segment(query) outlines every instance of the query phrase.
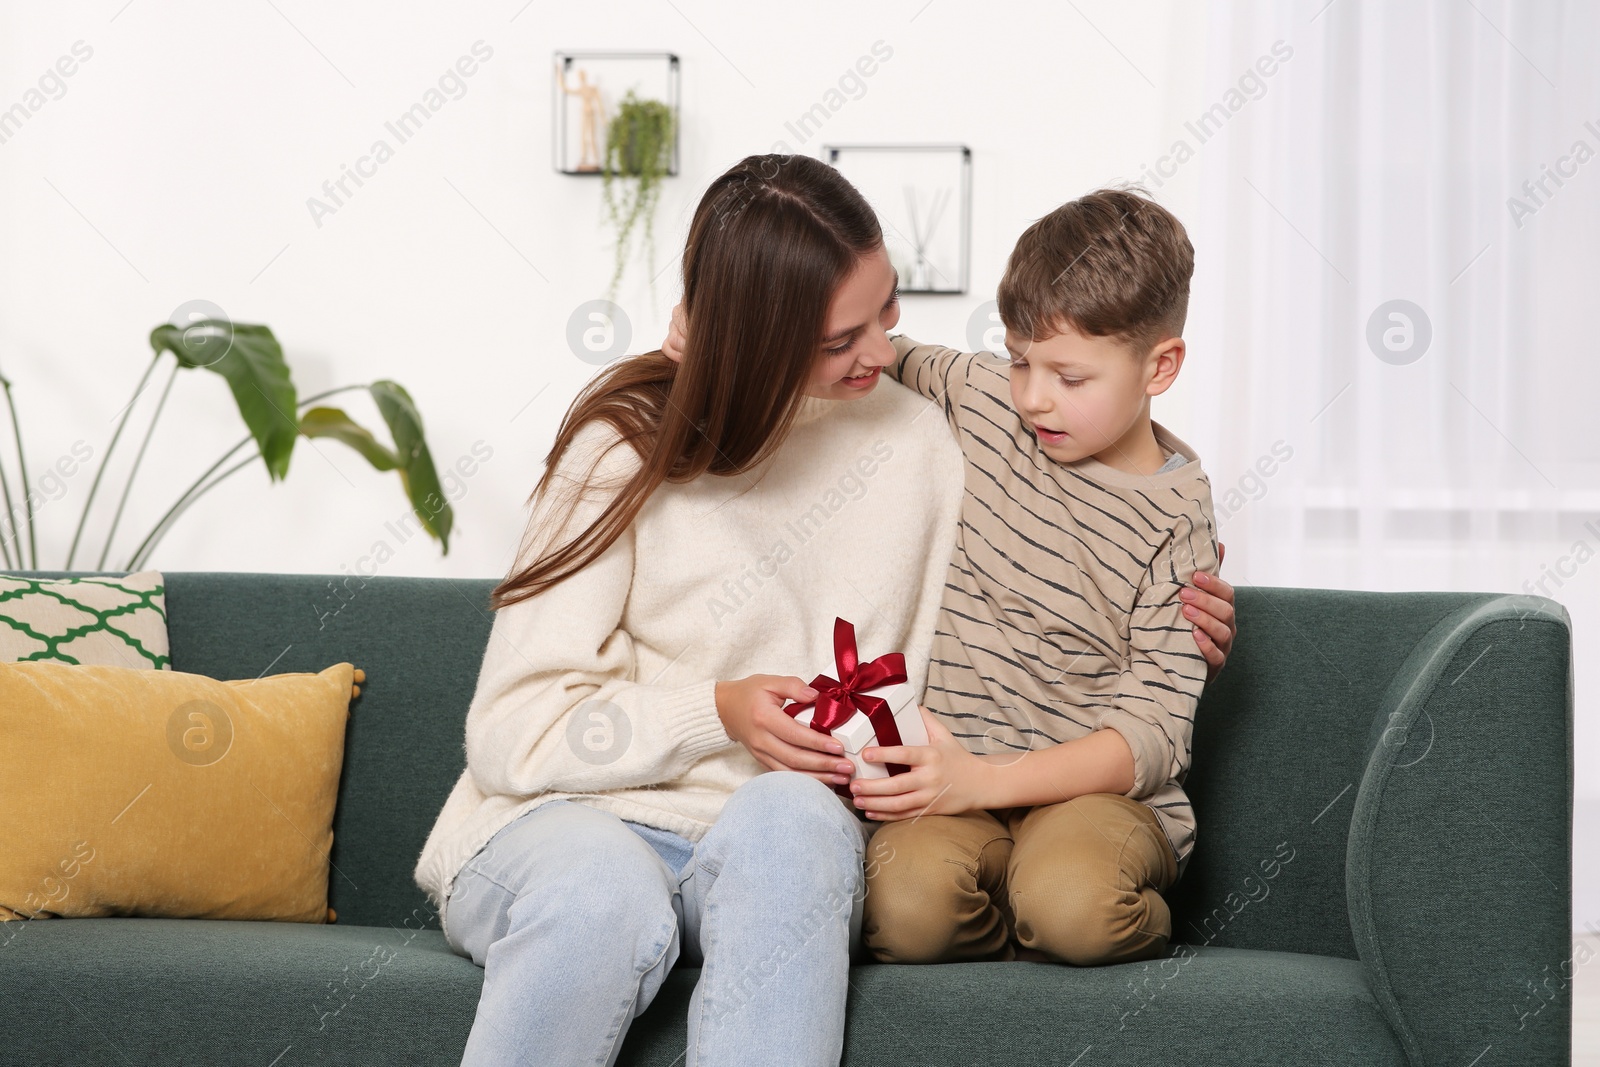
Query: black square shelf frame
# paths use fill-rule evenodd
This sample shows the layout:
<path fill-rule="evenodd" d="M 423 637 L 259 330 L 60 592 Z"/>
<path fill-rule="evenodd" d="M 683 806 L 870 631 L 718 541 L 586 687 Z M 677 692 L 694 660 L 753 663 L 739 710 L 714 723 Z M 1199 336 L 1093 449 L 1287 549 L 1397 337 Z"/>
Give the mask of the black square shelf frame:
<path fill-rule="evenodd" d="M 602 176 L 606 136 L 605 125 L 595 124 L 592 165 L 585 166 L 582 127 L 585 89 L 594 89 L 608 124 L 620 100 L 631 87 L 647 98 L 662 100 L 673 115 L 673 136 L 668 176 L 677 176 L 680 166 L 681 118 L 680 56 L 672 52 L 652 52 L 557 50 L 554 54 L 554 71 L 552 75 L 552 162 L 557 173 L 576 176 Z"/>
<path fill-rule="evenodd" d="M 972 151 L 964 144 L 866 144 L 862 145 L 823 145 L 823 158 L 856 185 L 878 213 L 891 262 L 899 272 L 901 293 L 965 295 L 970 285 Z"/>

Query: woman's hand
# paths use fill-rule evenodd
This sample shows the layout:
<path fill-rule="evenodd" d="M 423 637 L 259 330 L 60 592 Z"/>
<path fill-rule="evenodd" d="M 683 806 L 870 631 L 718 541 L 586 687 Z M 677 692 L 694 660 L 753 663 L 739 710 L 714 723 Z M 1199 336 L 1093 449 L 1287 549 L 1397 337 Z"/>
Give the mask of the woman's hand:
<path fill-rule="evenodd" d="M 716 708 L 728 736 L 743 745 L 760 764 L 770 770 L 792 770 L 805 773 L 829 785 L 845 785 L 854 770 L 839 741 L 799 723 L 782 709 L 788 700 L 803 701 L 814 699 L 819 693 L 796 676 L 753 675 L 742 679 L 716 682 L 715 690 Z"/>
<path fill-rule="evenodd" d="M 1208 665 L 1207 682 L 1214 680 L 1230 654 L 1237 632 L 1237 623 L 1234 606 L 1235 594 L 1234 587 L 1219 576 L 1211 576 L 1196 570 L 1193 581 L 1200 588 L 1187 587 L 1179 593 L 1184 603 L 1183 615 L 1194 624 L 1194 639 Z M 1219 569 L 1225 553 L 1225 546 L 1219 543 Z"/>
<path fill-rule="evenodd" d="M 926 814 L 956 814 L 989 806 L 987 799 L 996 766 L 967 751 L 934 715 L 919 706 L 929 739 L 928 746 L 865 747 L 861 756 L 871 763 L 900 763 L 912 768 L 905 773 L 881 779 L 858 778 L 850 783 L 855 805 L 867 818 L 878 821 L 897 821 Z"/>
<path fill-rule="evenodd" d="M 681 302 L 673 307 L 668 334 L 661 346 L 662 353 L 674 362 L 681 362 L 686 341 L 686 319 Z"/>

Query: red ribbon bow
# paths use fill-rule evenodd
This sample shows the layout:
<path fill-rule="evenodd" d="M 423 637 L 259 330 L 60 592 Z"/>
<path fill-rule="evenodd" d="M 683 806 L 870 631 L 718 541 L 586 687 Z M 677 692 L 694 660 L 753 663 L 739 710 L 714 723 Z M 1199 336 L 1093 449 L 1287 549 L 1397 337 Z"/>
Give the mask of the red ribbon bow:
<path fill-rule="evenodd" d="M 898 746 L 903 743 L 891 709 L 886 699 L 868 694 L 865 690 L 907 682 L 904 655 L 898 652 L 885 654 L 865 664 L 859 663 L 853 624 L 836 616 L 834 631 L 834 653 L 839 679 L 820 673 L 809 685 L 819 691 L 815 700 L 792 703 L 784 709 L 791 717 L 815 705 L 809 728 L 831 736 L 833 730 L 849 721 L 858 711 L 867 716 L 875 731 L 877 745 L 884 747 Z M 909 766 L 891 763 L 885 765 L 891 776 L 909 771 Z"/>

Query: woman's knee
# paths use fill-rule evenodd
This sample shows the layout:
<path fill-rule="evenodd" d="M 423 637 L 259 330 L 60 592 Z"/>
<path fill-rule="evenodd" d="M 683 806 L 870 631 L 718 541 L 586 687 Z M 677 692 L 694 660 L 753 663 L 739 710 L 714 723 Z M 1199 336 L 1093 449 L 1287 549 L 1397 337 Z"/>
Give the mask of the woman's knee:
<path fill-rule="evenodd" d="M 848 828 L 855 832 L 859 822 L 839 795 L 828 786 L 807 774 L 794 771 L 768 771 L 760 774 L 744 783 L 730 797 L 723 811 L 740 816 L 782 821 L 787 824 L 813 824 Z"/>
<path fill-rule="evenodd" d="M 798 854 L 816 856 L 818 848 L 834 847 L 850 857 L 858 869 L 862 862 L 865 838 L 861 821 L 831 788 L 808 775 L 790 770 L 761 773 L 741 786 L 731 795 L 718 819 L 717 826 L 742 832 L 747 827 L 766 838 L 766 844 L 780 847 L 787 844 Z"/>
<path fill-rule="evenodd" d="M 677 879 L 648 844 L 614 816 L 576 803 L 565 803 L 534 810 L 465 866 L 449 903 L 451 927 L 462 931 L 460 940 L 492 942 L 521 930 L 549 950 L 567 939 L 586 946 L 591 943 L 633 944 L 635 952 L 648 954 L 676 936 L 677 918 L 672 902 Z M 476 939 L 466 935 L 468 926 L 479 929 Z"/>

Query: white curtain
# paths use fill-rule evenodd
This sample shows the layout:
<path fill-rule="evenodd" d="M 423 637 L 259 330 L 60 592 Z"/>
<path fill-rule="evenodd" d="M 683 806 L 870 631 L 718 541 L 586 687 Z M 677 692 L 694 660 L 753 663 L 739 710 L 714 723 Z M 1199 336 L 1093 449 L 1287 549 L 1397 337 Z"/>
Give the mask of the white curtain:
<path fill-rule="evenodd" d="M 1185 375 L 1228 550 L 1225 574 L 1247 583 L 1385 589 L 1467 589 L 1542 592 L 1569 605 L 1579 626 L 1580 662 L 1600 659 L 1594 636 L 1600 558 L 1588 562 L 1580 542 L 1600 557 L 1600 441 L 1593 412 L 1600 399 L 1596 322 L 1600 320 L 1600 5 L 1588 0 L 1513 3 L 1494 0 L 1307 0 L 1249 5 L 1213 4 L 1208 16 L 1206 111 L 1173 124 L 1193 156 L 1167 165 L 1201 168 L 1201 210 L 1191 230 L 1198 254 Z"/>
<path fill-rule="evenodd" d="M 1590 0 L 1305 0 L 1251 5 L 1213 3 L 1208 12 L 1206 113 L 1174 117 L 1179 136 L 1165 169 L 1198 168 L 1201 207 L 1191 231 L 1198 254 L 1184 377 L 1228 552 L 1224 574 L 1246 584 L 1389 589 L 1458 589 L 1540 593 L 1564 603 L 1573 616 L 1576 674 L 1575 923 L 1600 921 L 1600 739 L 1591 728 L 1600 663 L 1600 276 L 1600 5 Z"/>

